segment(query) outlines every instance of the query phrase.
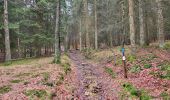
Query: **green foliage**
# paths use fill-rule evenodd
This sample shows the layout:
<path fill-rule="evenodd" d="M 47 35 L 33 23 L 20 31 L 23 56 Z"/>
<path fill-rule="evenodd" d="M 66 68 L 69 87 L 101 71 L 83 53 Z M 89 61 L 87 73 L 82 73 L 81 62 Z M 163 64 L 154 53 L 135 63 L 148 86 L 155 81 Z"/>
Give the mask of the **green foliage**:
<path fill-rule="evenodd" d="M 170 42 L 169 42 L 165 44 L 163 48 L 163 49 L 168 50 L 170 50 Z"/>
<path fill-rule="evenodd" d="M 5 62 L 0 64 L 0 66 L 7 66 L 20 65 L 28 64 L 34 61 L 40 59 L 38 58 L 29 58 L 31 59 L 27 59 L 17 60 Z"/>
<path fill-rule="evenodd" d="M 116 76 L 116 75 L 111 68 L 105 67 L 105 71 L 113 78 L 117 77 Z"/>
<path fill-rule="evenodd" d="M 132 62 L 136 61 L 136 56 L 132 55 L 129 55 L 127 58 L 127 59 L 130 63 L 134 63 Z"/>
<path fill-rule="evenodd" d="M 166 74 L 160 76 L 161 78 L 170 80 L 170 71 L 169 71 L 167 72 L 166 73 Z"/>
<path fill-rule="evenodd" d="M 145 63 L 144 68 L 148 68 L 147 69 L 152 67 L 152 65 L 150 64 L 146 64 Z"/>
<path fill-rule="evenodd" d="M 68 54 L 67 56 L 66 54 L 62 56 L 61 59 L 61 66 L 63 67 L 65 74 L 68 74 L 71 70 L 71 66 L 70 68 L 71 64 L 70 66 L 70 60 L 68 56 Z"/>
<path fill-rule="evenodd" d="M 2 94 L 7 93 L 12 90 L 10 86 L 8 85 L 6 86 L 4 86 L 0 87 L 0 94 Z"/>
<path fill-rule="evenodd" d="M 14 83 L 19 83 L 23 81 L 24 80 L 12 80 L 9 82 Z"/>
<path fill-rule="evenodd" d="M 137 73 L 141 71 L 141 69 L 142 71 L 141 66 L 137 65 L 135 65 L 130 68 L 130 72 L 135 73 Z"/>
<path fill-rule="evenodd" d="M 170 64 L 168 62 L 164 62 L 166 63 L 163 63 L 157 67 L 160 67 L 161 70 L 164 71 L 164 74 L 159 76 L 161 77 L 160 78 L 166 79 L 170 79 Z"/>
<path fill-rule="evenodd" d="M 122 63 L 122 58 L 121 58 L 117 60 L 117 64 L 121 65 Z"/>
<path fill-rule="evenodd" d="M 33 99 L 33 98 L 37 97 L 41 100 L 47 100 L 45 99 L 49 96 L 47 92 L 48 91 L 42 90 L 38 90 L 35 89 L 31 90 L 27 90 L 23 93 L 27 96 L 28 96 Z"/>
<path fill-rule="evenodd" d="M 19 23 L 10 23 L 9 25 L 9 29 L 18 29 L 19 27 Z"/>
<path fill-rule="evenodd" d="M 71 71 L 70 64 L 69 63 L 65 63 L 63 64 L 62 65 L 62 66 L 64 69 L 65 74 L 69 74 L 67 73 Z"/>
<path fill-rule="evenodd" d="M 156 77 L 160 77 L 159 78 L 163 77 L 161 73 L 159 72 L 155 72 L 153 71 L 148 74 L 152 75 Z"/>
<path fill-rule="evenodd" d="M 12 61 L 8 61 L 2 64 L 5 66 L 10 66 L 12 63 Z"/>
<path fill-rule="evenodd" d="M 139 96 L 140 95 L 138 90 L 131 85 L 132 84 L 127 83 L 123 84 L 123 86 L 124 90 L 129 92 L 132 96 Z"/>
<path fill-rule="evenodd" d="M 170 71 L 170 64 L 168 63 L 164 63 L 158 66 L 159 67 L 160 67 L 162 71 Z"/>
<path fill-rule="evenodd" d="M 60 64 L 61 62 L 61 60 L 60 55 L 55 55 L 54 58 L 53 63 L 56 64 Z"/>
<path fill-rule="evenodd" d="M 151 97 L 147 94 L 148 93 L 143 90 L 140 90 L 136 89 L 133 85 L 129 83 L 125 83 L 124 85 L 123 83 L 123 88 L 127 93 L 128 91 L 128 95 L 129 93 L 132 98 L 135 97 L 137 97 L 141 100 L 151 100 Z"/>
<path fill-rule="evenodd" d="M 164 92 L 162 92 L 160 96 L 161 96 L 163 100 L 170 100 L 170 95 L 168 93 Z"/>

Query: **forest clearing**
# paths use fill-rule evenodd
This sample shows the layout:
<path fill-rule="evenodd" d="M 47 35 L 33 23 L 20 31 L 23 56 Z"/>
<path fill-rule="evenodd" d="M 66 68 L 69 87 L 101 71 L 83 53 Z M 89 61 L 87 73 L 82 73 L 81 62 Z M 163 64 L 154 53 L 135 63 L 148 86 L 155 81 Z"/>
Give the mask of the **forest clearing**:
<path fill-rule="evenodd" d="M 0 0 L 0 100 L 170 100 L 170 12 L 170 0 Z"/>

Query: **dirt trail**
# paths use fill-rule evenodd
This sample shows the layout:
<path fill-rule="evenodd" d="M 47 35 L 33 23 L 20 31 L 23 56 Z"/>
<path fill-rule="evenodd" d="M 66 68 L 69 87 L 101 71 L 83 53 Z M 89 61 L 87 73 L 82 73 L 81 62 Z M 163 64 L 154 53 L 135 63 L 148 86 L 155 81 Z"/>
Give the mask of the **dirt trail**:
<path fill-rule="evenodd" d="M 116 100 L 118 98 L 117 93 L 118 93 L 117 90 L 112 87 L 113 81 L 112 83 L 112 79 L 109 76 L 105 74 L 103 69 L 104 65 L 100 65 L 94 64 L 89 63 L 80 53 L 81 52 L 75 51 L 71 51 L 69 54 L 71 59 L 73 62 L 76 68 L 77 80 L 77 90 L 75 92 L 76 97 L 81 100 L 111 100 L 115 99 Z"/>

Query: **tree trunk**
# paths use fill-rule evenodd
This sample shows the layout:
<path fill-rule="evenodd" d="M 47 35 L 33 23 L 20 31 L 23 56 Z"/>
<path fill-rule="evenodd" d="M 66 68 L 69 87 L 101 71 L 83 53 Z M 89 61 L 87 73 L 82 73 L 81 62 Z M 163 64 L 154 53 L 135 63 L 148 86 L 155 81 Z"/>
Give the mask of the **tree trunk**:
<path fill-rule="evenodd" d="M 79 38 L 80 50 L 81 52 L 82 50 L 82 19 L 80 17 L 80 27 Z"/>
<path fill-rule="evenodd" d="M 145 29 L 144 16 L 143 6 L 144 2 L 143 4 L 143 0 L 139 0 L 139 17 L 140 31 L 140 45 L 143 46 L 146 44 L 145 40 L 146 42 L 145 38 L 146 36 Z"/>
<path fill-rule="evenodd" d="M 97 4 L 96 0 L 94 0 L 94 8 L 95 16 L 94 14 L 95 18 L 95 49 L 98 49 L 98 36 L 97 23 Z"/>
<path fill-rule="evenodd" d="M 124 1 L 121 1 L 121 5 L 122 15 L 122 32 L 123 34 L 121 36 L 122 40 L 121 38 L 122 42 L 121 40 L 123 46 L 125 42 L 125 27 L 124 23 L 126 22 L 124 22 L 125 16 L 125 6 Z"/>
<path fill-rule="evenodd" d="M 129 6 L 129 17 L 130 31 L 130 35 L 131 49 L 131 53 L 134 55 L 136 51 L 135 38 L 135 29 L 134 16 L 134 1 L 132 0 L 128 0 Z"/>
<path fill-rule="evenodd" d="M 159 47 L 162 47 L 160 48 L 164 47 L 165 38 L 164 35 L 164 28 L 163 15 L 163 11 L 162 7 L 161 0 L 156 0 L 158 8 L 157 15 L 158 18 L 157 21 L 158 35 Z"/>
<path fill-rule="evenodd" d="M 112 32 L 109 32 L 110 40 L 110 46 L 112 49 L 113 43 L 113 39 Z"/>
<path fill-rule="evenodd" d="M 21 58 L 21 49 L 20 42 L 20 38 L 18 36 L 17 41 L 18 53 L 18 58 Z"/>
<path fill-rule="evenodd" d="M 88 4 L 87 0 L 84 0 L 84 4 L 85 14 L 85 22 L 86 36 L 86 41 L 85 45 L 86 43 L 86 48 L 89 48 L 90 46 L 90 41 L 89 37 L 88 24 L 89 19 L 88 8 Z"/>
<path fill-rule="evenodd" d="M 57 2 L 56 11 L 56 20 L 55 33 L 55 52 L 54 63 L 60 63 L 60 58 L 61 54 L 60 47 L 60 0 L 56 0 L 59 2 Z"/>
<path fill-rule="evenodd" d="M 5 37 L 5 53 L 6 51 L 5 56 L 5 61 L 10 61 L 11 60 L 11 56 L 10 43 L 9 30 L 8 23 L 9 25 L 8 20 L 8 1 L 6 0 L 4 0 L 4 23 Z"/>

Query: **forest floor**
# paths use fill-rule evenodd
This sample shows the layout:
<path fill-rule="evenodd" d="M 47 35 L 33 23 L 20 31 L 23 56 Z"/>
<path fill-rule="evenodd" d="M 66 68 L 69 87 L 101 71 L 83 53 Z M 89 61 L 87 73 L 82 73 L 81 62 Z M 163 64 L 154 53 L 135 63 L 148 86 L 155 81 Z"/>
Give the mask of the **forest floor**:
<path fill-rule="evenodd" d="M 98 100 L 125 100 L 130 99 L 139 100 L 137 99 L 146 100 L 170 100 L 170 54 L 168 50 L 165 50 L 154 47 L 138 48 L 135 56 L 131 56 L 129 47 L 127 46 L 125 50 L 128 73 L 128 79 L 124 78 L 122 59 L 121 52 L 119 47 L 112 49 L 108 49 L 95 51 L 90 49 L 82 52 L 76 51 L 69 51 L 68 54 L 63 54 L 61 64 L 52 64 L 52 58 L 44 58 L 18 61 L 15 61 L 11 64 L 0 64 L 0 100 L 27 100 L 31 99 L 50 100 Z"/>

